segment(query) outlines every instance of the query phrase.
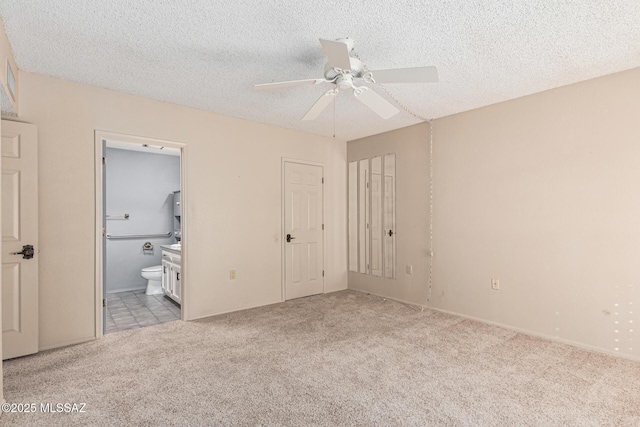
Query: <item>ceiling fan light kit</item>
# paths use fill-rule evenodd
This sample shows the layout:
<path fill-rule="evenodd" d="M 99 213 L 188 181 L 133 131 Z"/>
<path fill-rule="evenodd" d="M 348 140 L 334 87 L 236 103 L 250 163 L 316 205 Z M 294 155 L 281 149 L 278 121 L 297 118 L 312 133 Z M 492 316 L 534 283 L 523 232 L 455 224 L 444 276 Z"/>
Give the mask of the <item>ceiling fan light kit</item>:
<path fill-rule="evenodd" d="M 302 120 L 315 120 L 335 99 L 340 90 L 352 90 L 355 98 L 382 118 L 387 119 L 397 114 L 399 110 L 376 92 L 365 85 L 355 85 L 359 81 L 366 84 L 399 83 L 432 83 L 438 81 L 438 71 L 434 66 L 370 71 L 364 62 L 352 55 L 355 42 L 349 38 L 334 40 L 320 39 L 320 43 L 327 60 L 324 70 L 324 79 L 311 79 L 259 84 L 253 86 L 254 90 L 259 90 L 327 83 L 335 85 L 332 89 L 324 93 L 314 104 L 303 117 Z"/>

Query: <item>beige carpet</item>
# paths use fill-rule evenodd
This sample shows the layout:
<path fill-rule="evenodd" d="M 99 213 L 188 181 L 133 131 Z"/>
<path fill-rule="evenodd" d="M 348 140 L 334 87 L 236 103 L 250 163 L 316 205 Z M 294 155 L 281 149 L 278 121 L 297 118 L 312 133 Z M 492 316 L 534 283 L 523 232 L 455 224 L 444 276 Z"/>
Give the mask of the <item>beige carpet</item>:
<path fill-rule="evenodd" d="M 86 403 L 85 413 L 5 414 L 0 418 L 1 425 L 241 425 L 330 426 L 354 425 L 407 426 L 452 425 L 517 426 L 521 425 L 640 426 L 640 363 L 587 351 L 430 310 L 420 311 L 389 300 L 351 291 L 343 291 L 215 317 L 195 322 L 176 322 L 110 334 L 100 340 L 5 362 L 5 397 L 8 402 Z"/>

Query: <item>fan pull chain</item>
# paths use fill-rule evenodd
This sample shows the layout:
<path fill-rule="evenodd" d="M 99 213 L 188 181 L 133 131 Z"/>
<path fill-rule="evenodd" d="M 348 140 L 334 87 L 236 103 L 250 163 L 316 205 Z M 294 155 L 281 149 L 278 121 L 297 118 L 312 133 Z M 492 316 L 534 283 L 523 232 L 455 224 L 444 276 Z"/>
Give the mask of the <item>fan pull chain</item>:
<path fill-rule="evenodd" d="M 380 87 L 400 108 L 410 115 L 416 118 L 421 121 L 431 123 L 431 120 L 420 115 L 414 112 L 408 107 L 404 104 L 387 88 L 383 85 L 375 81 L 375 76 L 373 76 L 367 65 L 360 57 L 355 50 L 351 50 L 353 56 L 359 60 L 363 65 L 364 69 L 364 73 L 363 80 L 367 83 L 373 83 Z"/>
<path fill-rule="evenodd" d="M 337 137 L 336 136 L 336 98 L 334 95 L 333 104 L 333 138 Z"/>
<path fill-rule="evenodd" d="M 406 112 L 412 116 L 428 124 L 428 133 L 429 181 L 429 230 L 428 234 L 429 248 L 428 255 L 429 259 L 428 272 L 428 287 L 425 304 L 422 308 L 430 305 L 432 295 L 433 275 L 433 213 L 434 209 L 433 188 L 433 120 L 425 118 L 415 113 L 407 107 L 390 92 L 387 88 L 377 82 L 376 84 L 386 92 L 388 96 L 392 99 Z"/>
<path fill-rule="evenodd" d="M 390 91 L 390 90 L 383 85 L 379 83 L 375 83 L 374 79 L 374 83 L 378 86 L 394 101 L 395 101 L 398 106 L 407 113 L 416 118 L 424 122 L 431 123 L 431 120 L 419 115 L 411 110 L 405 105 L 396 97 Z"/>

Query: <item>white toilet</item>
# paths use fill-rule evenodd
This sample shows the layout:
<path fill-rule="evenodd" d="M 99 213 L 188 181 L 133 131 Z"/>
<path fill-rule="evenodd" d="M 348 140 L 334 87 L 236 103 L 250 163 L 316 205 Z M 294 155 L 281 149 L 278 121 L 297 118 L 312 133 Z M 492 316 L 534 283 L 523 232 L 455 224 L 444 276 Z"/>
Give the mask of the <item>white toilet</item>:
<path fill-rule="evenodd" d="M 141 270 L 141 276 L 147 280 L 146 295 L 159 295 L 164 293 L 161 283 L 162 277 L 162 265 L 155 265 L 157 266 L 146 267 Z"/>

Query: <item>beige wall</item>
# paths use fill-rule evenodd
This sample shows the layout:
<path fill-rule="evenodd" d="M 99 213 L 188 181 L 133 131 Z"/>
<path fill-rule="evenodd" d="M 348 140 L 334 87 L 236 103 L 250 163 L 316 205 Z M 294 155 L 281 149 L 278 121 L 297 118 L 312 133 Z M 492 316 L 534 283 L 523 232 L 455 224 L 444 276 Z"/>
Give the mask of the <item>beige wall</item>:
<path fill-rule="evenodd" d="M 428 220 L 428 202 L 429 130 L 427 124 L 423 124 L 348 142 L 347 147 L 347 161 L 355 161 L 391 153 L 396 154 L 396 275 L 395 280 L 353 272 L 349 272 L 349 288 L 384 296 L 407 302 L 418 303 L 425 303 L 426 294 L 425 279 L 428 274 Z M 413 265 L 413 274 L 406 274 L 406 265 Z"/>
<path fill-rule="evenodd" d="M 21 73 L 20 119 L 35 124 L 39 128 L 40 244 L 40 348 L 45 349 L 94 338 L 95 238 L 94 130 L 100 130 L 176 141 L 186 143 L 186 180 L 189 209 L 186 213 L 188 229 L 184 244 L 188 259 L 184 265 L 186 285 L 185 301 L 190 319 L 281 301 L 281 157 L 324 163 L 325 167 L 325 288 L 327 292 L 346 288 L 346 146 L 344 142 L 232 118 L 29 73 Z M 229 269 L 237 269 L 237 280 L 229 281 Z"/>
<path fill-rule="evenodd" d="M 434 261 L 432 307 L 477 318 L 630 358 L 640 359 L 637 325 L 640 320 L 640 122 L 640 68 L 436 120 L 434 126 Z M 402 292 L 397 283 L 378 283 L 360 278 L 349 286 L 421 304 L 423 294 Z M 415 155 L 422 160 L 425 156 L 422 132 L 411 135 L 402 130 L 370 139 L 375 142 L 384 137 L 386 146 L 380 151 L 390 151 L 391 147 L 420 145 Z M 415 221 L 428 222 L 423 208 L 427 195 L 425 187 L 414 193 L 418 208 L 406 213 Z M 422 181 L 427 163 L 423 160 L 405 173 Z M 423 231 L 414 235 L 422 244 L 398 238 L 398 244 L 425 247 Z M 428 279 L 422 269 L 413 279 L 424 286 Z M 500 279 L 501 291 L 491 291 L 490 278 Z M 353 153 L 350 141 L 348 147 L 349 159 Z M 419 256 L 426 264 L 429 258 Z M 398 216 L 403 208 L 398 203 Z"/>

